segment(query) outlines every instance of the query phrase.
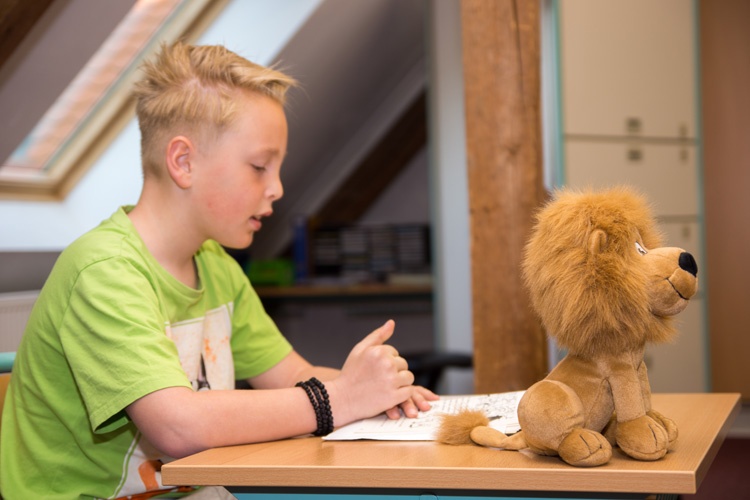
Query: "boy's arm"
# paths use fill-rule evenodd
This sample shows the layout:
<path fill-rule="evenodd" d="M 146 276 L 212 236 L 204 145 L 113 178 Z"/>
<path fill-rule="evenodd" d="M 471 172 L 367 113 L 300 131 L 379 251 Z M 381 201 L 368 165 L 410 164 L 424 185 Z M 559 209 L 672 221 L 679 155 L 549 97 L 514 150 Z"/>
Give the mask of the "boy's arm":
<path fill-rule="evenodd" d="M 283 359 L 273 367 L 265 372 L 257 376 L 247 379 L 248 383 L 255 389 L 272 389 L 290 387 L 294 386 L 298 382 L 310 379 L 311 377 L 315 377 L 322 381 L 327 381 L 335 378 L 340 374 L 340 370 L 326 367 L 312 365 L 294 350 Z"/>
<path fill-rule="evenodd" d="M 127 412 L 138 428 L 157 449 L 173 457 L 185 456 L 211 447 L 276 440 L 313 432 L 317 427 L 314 410 L 304 390 L 292 385 L 310 373 L 315 374 L 317 370 L 298 355 L 291 355 L 270 371 L 252 379 L 253 384 L 261 389 L 246 391 L 208 391 L 196 392 L 184 387 L 172 387 L 153 392 L 137 400 L 127 407 Z M 393 409 L 406 402 L 416 401 L 415 392 L 421 396 L 421 405 L 428 405 L 429 391 L 412 387 L 414 378 L 407 368 L 406 362 L 393 347 L 385 344 L 393 332 L 393 322 L 389 321 L 355 346 L 340 372 L 326 370 L 321 376 L 335 375 L 324 381 L 329 396 L 335 424 L 339 426 Z"/>
<path fill-rule="evenodd" d="M 270 441 L 313 432 L 317 427 L 314 411 L 304 411 L 304 404 L 310 404 L 304 391 L 298 388 L 274 390 L 234 391 L 196 391 L 183 387 L 170 387 L 153 392 L 137 400 L 126 408 L 128 414 L 143 435 L 161 452 L 174 458 L 180 458 L 212 447 L 255 442 Z"/>
<path fill-rule="evenodd" d="M 322 366 L 314 366 L 293 350 L 289 355 L 271 369 L 256 377 L 248 379 L 249 384 L 255 389 L 269 389 L 290 387 L 298 382 L 315 377 L 324 382 L 334 380 L 341 374 L 341 370 Z M 429 401 L 436 400 L 437 396 L 427 389 L 419 386 L 412 386 L 412 394 L 410 398 L 402 402 L 399 406 L 384 410 L 388 417 L 392 419 L 400 419 L 402 411 L 407 416 L 412 418 L 417 417 L 418 411 L 427 411 L 430 407 Z"/>

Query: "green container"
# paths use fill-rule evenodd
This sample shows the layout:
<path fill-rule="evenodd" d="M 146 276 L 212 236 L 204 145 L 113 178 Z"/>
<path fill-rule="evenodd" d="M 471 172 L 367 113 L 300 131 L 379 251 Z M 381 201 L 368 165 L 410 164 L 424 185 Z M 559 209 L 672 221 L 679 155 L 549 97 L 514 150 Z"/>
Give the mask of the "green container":
<path fill-rule="evenodd" d="M 251 260 L 245 270 L 250 282 L 255 286 L 290 286 L 294 284 L 294 266 L 292 261 L 288 259 L 270 259 L 266 260 Z"/>

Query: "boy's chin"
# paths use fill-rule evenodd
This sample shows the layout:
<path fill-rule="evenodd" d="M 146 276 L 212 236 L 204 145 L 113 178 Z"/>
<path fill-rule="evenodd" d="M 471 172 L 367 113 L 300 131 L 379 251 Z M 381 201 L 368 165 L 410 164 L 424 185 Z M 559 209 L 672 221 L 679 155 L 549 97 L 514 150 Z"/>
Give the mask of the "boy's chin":
<path fill-rule="evenodd" d="M 252 244 L 253 240 L 253 235 L 251 234 L 250 236 L 241 239 L 237 239 L 229 241 L 218 241 L 223 247 L 228 248 L 234 250 L 243 250 L 247 248 Z"/>

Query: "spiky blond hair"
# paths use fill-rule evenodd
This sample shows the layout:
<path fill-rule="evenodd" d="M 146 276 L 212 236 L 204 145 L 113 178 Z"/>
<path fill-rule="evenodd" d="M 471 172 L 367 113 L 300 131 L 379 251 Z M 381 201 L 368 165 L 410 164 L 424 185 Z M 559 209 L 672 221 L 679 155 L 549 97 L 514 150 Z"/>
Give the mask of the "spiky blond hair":
<path fill-rule="evenodd" d="M 144 62 L 141 67 L 143 76 L 134 86 L 133 93 L 136 99 L 136 112 L 141 133 L 141 150 L 144 175 L 162 175 L 162 150 L 168 135 L 187 131 L 207 137 L 222 131 L 234 118 L 239 91 L 248 91 L 269 97 L 283 105 L 287 90 L 296 85 L 296 81 L 280 71 L 253 63 L 222 46 L 193 46 L 178 42 L 170 46 L 163 43 L 158 54 L 151 60 Z"/>
<path fill-rule="evenodd" d="M 523 275 L 532 303 L 548 334 L 572 354 L 614 353 L 636 348 L 647 342 L 664 342 L 674 335 L 670 320 L 650 313 L 647 270 L 634 247 L 637 242 L 650 249 L 662 246 L 662 239 L 649 206 L 641 195 L 628 187 L 617 187 L 604 191 L 560 190 L 536 216 L 535 227 L 525 249 Z"/>

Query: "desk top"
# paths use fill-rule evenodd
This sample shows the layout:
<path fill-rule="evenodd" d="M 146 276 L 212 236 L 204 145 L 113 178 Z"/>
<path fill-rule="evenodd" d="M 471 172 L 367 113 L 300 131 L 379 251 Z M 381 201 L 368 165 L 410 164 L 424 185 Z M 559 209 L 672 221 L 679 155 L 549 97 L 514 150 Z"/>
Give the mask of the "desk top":
<path fill-rule="evenodd" d="M 733 394 L 653 394 L 653 408 L 676 421 L 679 429 L 679 437 L 674 450 L 656 462 L 643 462 L 628 458 L 615 447 L 610 463 L 596 468 L 576 468 L 566 464 L 556 457 L 543 457 L 528 452 L 504 451 L 469 445 L 453 446 L 432 442 L 326 441 L 313 437 L 298 438 L 274 442 L 211 449 L 162 466 L 162 477 L 165 484 L 220 485 L 224 486 L 334 488 L 338 487 L 467 490 L 510 490 L 574 492 L 653 493 L 696 493 L 740 408 L 740 395 Z"/>

